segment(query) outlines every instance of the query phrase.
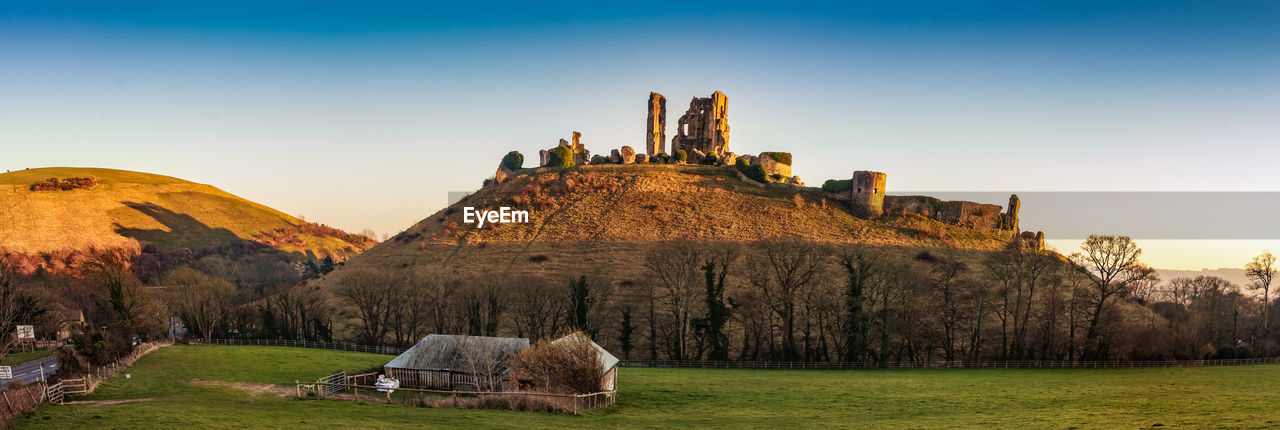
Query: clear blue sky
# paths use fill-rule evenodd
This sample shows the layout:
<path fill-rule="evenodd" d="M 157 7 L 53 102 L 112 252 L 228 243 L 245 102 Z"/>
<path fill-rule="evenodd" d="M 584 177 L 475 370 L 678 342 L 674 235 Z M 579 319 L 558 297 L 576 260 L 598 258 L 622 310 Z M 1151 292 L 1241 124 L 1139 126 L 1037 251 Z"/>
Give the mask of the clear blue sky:
<path fill-rule="evenodd" d="M 447 191 L 475 190 L 507 150 L 521 150 L 529 159 L 577 129 L 592 152 L 643 144 L 644 102 L 650 90 L 668 95 L 669 112 L 678 116 L 690 98 L 721 90 L 730 98 L 731 147 L 740 154 L 780 149 L 794 153 L 796 173 L 812 185 L 865 168 L 886 171 L 889 193 L 925 190 L 1280 190 L 1280 2 L 1011 2 L 717 3 L 560 4 L 406 5 L 365 1 L 349 5 L 322 2 L 177 4 L 173 3 L 9 2 L 0 7 L 0 169 L 46 166 L 96 166 L 154 172 L 207 183 L 288 212 L 347 229 L 395 233 L 444 206 Z M 1165 267 L 1239 266 L 1261 246 L 1250 243 L 1207 256 L 1192 250 L 1148 252 L 1148 260 Z"/>

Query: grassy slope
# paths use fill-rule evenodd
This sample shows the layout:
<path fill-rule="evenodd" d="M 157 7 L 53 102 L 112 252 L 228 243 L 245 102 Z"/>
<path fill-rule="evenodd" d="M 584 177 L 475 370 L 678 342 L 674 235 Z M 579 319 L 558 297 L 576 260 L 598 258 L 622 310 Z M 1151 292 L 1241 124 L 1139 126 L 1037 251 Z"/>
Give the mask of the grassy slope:
<path fill-rule="evenodd" d="M 32 351 L 14 351 L 7 354 L 0 361 L 0 365 L 8 365 L 15 366 L 34 360 L 40 359 L 52 355 L 52 350 L 45 348 L 39 348 Z"/>
<path fill-rule="evenodd" d="M 91 400 L 152 398 L 147 402 L 95 406 L 85 405 L 46 406 L 15 421 L 16 427 L 107 428 L 255 427 L 262 428 L 419 428 L 428 423 L 433 426 L 520 428 L 712 427 L 717 428 L 770 427 L 1084 427 L 1273 427 L 1280 425 L 1280 412 L 1263 396 L 1280 382 L 1280 365 L 1177 369 L 825 371 L 769 371 L 677 369 L 622 369 L 619 378 L 620 393 L 617 406 L 579 416 L 512 411 L 432 409 L 331 400 L 308 401 L 251 395 L 233 388 L 190 385 L 192 379 L 264 382 L 290 385 L 295 379 L 310 379 L 337 369 L 358 370 L 387 361 L 387 356 L 319 350 L 259 347 L 174 346 L 142 358 L 131 371 L 133 379 L 114 378 L 93 395 Z"/>
<path fill-rule="evenodd" d="M 1004 238 L 921 218 L 890 217 L 872 222 L 852 216 L 841 202 L 826 199 L 820 192 L 756 187 L 743 183 L 730 169 L 702 166 L 639 165 L 604 165 L 579 167 L 562 172 L 526 170 L 505 183 L 484 188 L 467 199 L 422 220 L 393 240 L 388 240 L 353 259 L 341 270 L 368 267 L 397 269 L 445 261 L 464 273 L 500 273 L 514 270 L 542 276 L 582 273 L 584 267 L 605 270 L 618 279 L 643 277 L 643 256 L 666 241 L 693 240 L 748 242 L 764 238 L 793 237 L 828 244 L 862 243 L 880 246 L 887 252 L 906 255 L 920 249 L 946 247 L 962 253 L 995 249 L 1003 245 Z M 530 224 L 509 224 L 480 229 L 462 222 L 464 205 L 486 210 L 506 206 L 530 210 Z M 547 256 L 545 262 L 529 263 L 532 256 Z M 519 204 L 524 196 L 530 203 Z"/>
<path fill-rule="evenodd" d="M 154 243 L 162 250 L 203 247 L 218 242 L 251 238 L 255 233 L 301 224 L 301 220 L 260 204 L 243 199 L 211 186 L 160 175 L 111 169 L 58 167 L 23 170 L 0 174 L 0 237 L 0 246 L 18 252 L 47 252 L 63 248 L 118 247 L 134 246 L 139 240 Z M 101 182 L 94 189 L 82 190 L 32 192 L 28 187 L 37 181 L 52 177 L 64 178 L 94 176 Z M 290 252 L 314 251 L 323 256 L 330 250 L 343 250 L 351 245 L 335 238 L 302 235 L 307 246 L 286 245 L 280 249 Z"/>

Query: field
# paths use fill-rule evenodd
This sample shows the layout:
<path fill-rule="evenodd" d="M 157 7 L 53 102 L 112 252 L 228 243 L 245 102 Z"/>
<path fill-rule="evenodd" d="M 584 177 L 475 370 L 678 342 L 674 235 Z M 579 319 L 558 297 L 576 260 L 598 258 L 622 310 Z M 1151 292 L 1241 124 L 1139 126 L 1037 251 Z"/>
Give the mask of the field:
<path fill-rule="evenodd" d="M 1274 427 L 1280 424 L 1280 405 L 1266 395 L 1280 384 L 1280 365 L 1174 369 L 1053 370 L 783 371 L 671 369 L 623 369 L 619 377 L 619 401 L 614 407 L 577 416 L 558 414 L 488 410 L 432 409 L 332 400 L 298 400 L 273 394 L 290 391 L 295 379 L 313 379 L 337 369 L 357 371 L 384 363 L 388 356 L 332 351 L 277 347 L 171 346 L 143 358 L 131 369 L 132 379 L 115 378 L 88 399 L 98 404 L 48 405 L 15 421 L 17 428 L 203 428 L 212 427 L 329 428 L 387 428 L 437 426 L 517 428 L 540 427 L 723 427 L 1034 427 Z M 264 389 L 261 383 L 284 384 L 290 388 Z"/>
<path fill-rule="evenodd" d="M 4 356 L 4 358 L 0 361 L 0 365 L 17 365 L 52 355 L 52 350 L 41 348 L 30 351 L 14 351 Z"/>

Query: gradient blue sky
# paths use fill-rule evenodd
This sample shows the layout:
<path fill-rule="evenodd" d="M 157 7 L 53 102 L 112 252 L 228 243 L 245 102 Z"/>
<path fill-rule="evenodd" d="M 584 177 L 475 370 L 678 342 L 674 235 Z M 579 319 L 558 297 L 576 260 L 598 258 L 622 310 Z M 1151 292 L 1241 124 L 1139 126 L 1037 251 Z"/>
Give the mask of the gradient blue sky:
<path fill-rule="evenodd" d="M 347 229 L 395 233 L 444 206 L 447 191 L 475 190 L 507 150 L 521 150 L 529 159 L 577 129 L 592 152 L 643 144 L 644 102 L 650 90 L 667 95 L 672 126 L 690 98 L 721 90 L 730 97 L 731 148 L 742 154 L 778 149 L 794 152 L 796 173 L 812 185 L 865 168 L 887 172 L 889 193 L 923 190 L 1153 190 L 1280 190 L 1280 2 L 1092 2 L 1057 3 L 969 2 L 763 3 L 640 3 L 635 5 L 490 3 L 480 5 L 304 2 L 267 5 L 221 2 L 209 4 L 65 2 L 6 2 L 0 14 L 0 170 L 44 166 L 96 166 L 155 172 L 213 185 L 288 212 Z M 1280 242 L 1148 244 L 1147 260 L 1162 268 L 1236 267 L 1265 247 L 1280 250 Z M 1079 242 L 1054 243 L 1068 251 Z"/>

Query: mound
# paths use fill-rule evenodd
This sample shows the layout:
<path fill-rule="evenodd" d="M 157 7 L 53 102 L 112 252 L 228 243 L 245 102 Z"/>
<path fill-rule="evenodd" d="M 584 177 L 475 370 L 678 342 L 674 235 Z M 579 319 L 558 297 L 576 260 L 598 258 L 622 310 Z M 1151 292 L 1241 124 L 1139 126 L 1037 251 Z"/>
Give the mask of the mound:
<path fill-rule="evenodd" d="M 327 227 L 308 223 L 263 205 L 243 199 L 212 186 L 160 175 L 120 170 L 92 168 L 39 168 L 0 174 L 0 247 L 18 253 L 34 254 L 93 248 L 139 248 L 151 243 L 159 252 L 190 250 L 247 241 L 291 253 L 299 253 L 319 258 L 329 256 L 342 260 L 374 245 L 371 240 Z"/>
<path fill-rule="evenodd" d="M 425 219 L 400 234 L 349 261 L 340 271 L 357 269 L 400 270 L 414 265 L 444 263 L 462 272 L 480 275 L 517 272 L 547 277 L 607 270 L 618 279 L 636 279 L 644 275 L 643 258 L 651 250 L 671 241 L 712 241 L 751 242 L 763 239 L 791 238 L 820 243 L 877 245 L 889 252 L 908 254 L 931 248 L 949 248 L 961 253 L 999 249 L 1008 239 L 918 216 L 885 217 L 872 221 L 854 217 L 844 203 L 831 199 L 815 188 L 762 188 L 745 183 L 729 168 L 707 166 L 643 165 L 594 165 L 565 169 L 524 170 L 501 184 L 492 184 Z M 529 212 L 529 223 L 486 224 L 481 228 L 463 221 L 465 207 L 492 211 L 504 206 Z"/>

